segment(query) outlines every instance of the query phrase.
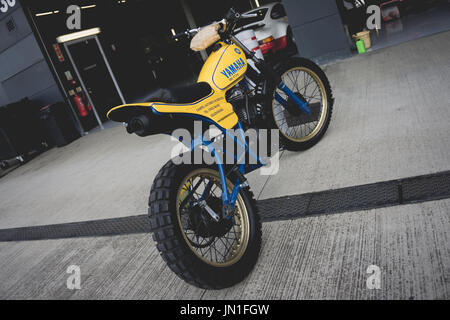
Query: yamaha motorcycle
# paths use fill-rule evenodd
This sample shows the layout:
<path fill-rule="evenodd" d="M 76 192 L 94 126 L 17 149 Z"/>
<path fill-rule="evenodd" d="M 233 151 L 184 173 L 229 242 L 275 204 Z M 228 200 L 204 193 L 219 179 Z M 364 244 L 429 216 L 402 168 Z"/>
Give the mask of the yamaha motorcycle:
<path fill-rule="evenodd" d="M 223 20 L 202 28 L 188 30 L 173 37 L 177 39 L 184 37 L 191 39 L 191 49 L 197 51 L 208 49 L 212 50 L 199 75 L 197 83 L 158 90 L 145 102 L 117 106 L 108 112 L 108 118 L 125 124 L 127 132 L 143 136 L 158 134 L 171 134 L 176 129 L 185 128 L 191 131 L 193 122 L 199 120 L 220 130 L 219 137 L 231 137 L 236 144 L 241 146 L 241 154 L 232 154 L 237 163 L 231 165 L 223 162 L 221 154 L 226 153 L 226 149 L 220 150 L 201 134 L 191 139 L 178 139 L 193 152 L 201 148 L 213 158 L 214 164 L 177 163 L 171 160 L 161 169 L 154 180 L 149 197 L 149 214 L 151 230 L 159 252 L 172 271 L 185 281 L 200 288 L 217 289 L 231 286 L 243 280 L 252 270 L 258 258 L 261 245 L 261 221 L 257 211 L 256 203 L 245 175 L 265 165 L 244 137 L 249 128 L 279 129 L 279 144 L 285 149 L 293 151 L 304 150 L 313 146 L 322 138 L 329 125 L 334 101 L 327 76 L 315 63 L 304 58 L 292 57 L 277 65 L 273 65 L 259 58 L 234 35 L 235 27 L 246 19 L 255 18 L 255 14 L 241 14 L 231 8 Z M 255 163 L 251 166 L 239 160 L 246 156 L 255 158 Z M 233 130 L 239 134 L 230 134 Z"/>

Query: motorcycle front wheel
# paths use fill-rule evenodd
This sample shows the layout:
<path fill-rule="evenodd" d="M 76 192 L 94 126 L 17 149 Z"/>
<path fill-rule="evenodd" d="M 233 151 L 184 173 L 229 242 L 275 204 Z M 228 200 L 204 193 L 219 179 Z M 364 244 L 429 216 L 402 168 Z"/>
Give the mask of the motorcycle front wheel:
<path fill-rule="evenodd" d="M 331 120 L 332 110 L 334 102 L 330 85 L 328 80 L 322 69 L 313 62 L 303 58 L 290 58 L 277 69 L 284 83 L 300 98 L 308 102 L 311 113 L 309 115 L 300 110 L 293 100 L 287 96 L 284 92 L 277 88 L 273 88 L 269 89 L 268 105 L 269 113 L 268 119 L 271 127 L 280 130 L 280 145 L 286 149 L 292 151 L 297 151 L 309 149 L 320 141 L 327 129 Z M 276 92 L 288 102 L 286 107 L 279 103 L 275 98 Z"/>
<path fill-rule="evenodd" d="M 257 261 L 261 245 L 261 223 L 257 212 L 256 203 L 251 192 L 248 187 L 241 189 L 233 212 L 225 218 L 219 217 L 214 218 L 208 210 L 212 209 L 216 214 L 221 216 L 222 204 L 222 187 L 218 170 L 214 166 L 199 165 L 175 164 L 170 160 L 159 172 L 153 183 L 149 200 L 149 214 L 151 230 L 161 256 L 175 274 L 188 283 L 201 288 L 210 289 L 220 289 L 232 286 L 240 282 L 250 273 Z M 231 173 L 227 180 L 227 188 L 232 189 L 236 178 Z"/>

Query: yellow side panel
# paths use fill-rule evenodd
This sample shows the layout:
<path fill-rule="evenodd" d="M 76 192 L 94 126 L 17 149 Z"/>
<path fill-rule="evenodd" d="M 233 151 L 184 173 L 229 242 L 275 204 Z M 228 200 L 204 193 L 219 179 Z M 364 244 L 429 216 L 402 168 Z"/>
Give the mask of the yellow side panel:
<path fill-rule="evenodd" d="M 114 116 L 115 113 L 134 107 L 139 107 L 146 108 L 153 107 L 157 112 L 171 114 L 192 114 L 202 116 L 210 119 L 225 129 L 232 129 L 237 124 L 238 118 L 233 109 L 231 104 L 227 103 L 223 94 L 214 92 L 207 97 L 193 104 L 177 104 L 155 103 L 140 103 L 124 105 L 121 105 L 111 109 L 107 114 L 108 118 L 117 121 L 126 121 L 126 118 L 121 119 L 118 115 Z"/>
<path fill-rule="evenodd" d="M 180 104 L 172 105 L 174 104 L 156 103 L 152 104 L 152 107 L 157 111 L 161 113 L 184 114 L 192 114 L 201 116 L 210 119 L 225 129 L 232 129 L 237 124 L 238 118 L 233 109 L 232 105 L 225 101 L 225 91 L 213 91 L 213 92 L 207 97 L 193 104 Z"/>

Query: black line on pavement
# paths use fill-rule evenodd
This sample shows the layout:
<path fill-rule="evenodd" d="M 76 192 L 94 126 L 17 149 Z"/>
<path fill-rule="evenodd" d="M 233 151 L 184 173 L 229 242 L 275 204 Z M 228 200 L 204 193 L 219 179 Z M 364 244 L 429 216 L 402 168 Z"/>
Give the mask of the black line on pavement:
<path fill-rule="evenodd" d="M 149 225 L 147 215 L 128 216 L 130 217 L 106 219 L 68 223 L 17 228 L 6 229 L 0 230 L 0 241 L 19 241 L 40 240 L 57 239 L 70 238 L 89 237 L 108 236 L 128 234 L 145 233 L 149 232 Z"/>
<path fill-rule="evenodd" d="M 399 204 L 403 204 L 404 203 L 403 198 L 403 188 L 401 184 L 399 184 L 398 187 L 398 200 Z"/>
<path fill-rule="evenodd" d="M 450 198 L 450 170 L 433 174 L 396 180 L 387 181 L 332 190 L 276 198 L 261 200 L 257 202 L 258 209 L 264 222 L 295 219 L 311 215 L 330 214 L 364 210 Z M 129 234 L 148 233 L 150 229 L 147 215 L 136 215 L 127 217 L 39 226 L 5 229 L 0 230 L 0 241 L 21 241 L 89 237 L 108 236 Z"/>
<path fill-rule="evenodd" d="M 338 189 L 270 199 L 258 201 L 258 206 L 264 221 L 272 221 L 294 219 L 306 216 L 313 215 L 330 214 L 365 210 L 407 204 L 450 198 L 450 171 L 446 171 L 433 174 L 356 186 Z"/>

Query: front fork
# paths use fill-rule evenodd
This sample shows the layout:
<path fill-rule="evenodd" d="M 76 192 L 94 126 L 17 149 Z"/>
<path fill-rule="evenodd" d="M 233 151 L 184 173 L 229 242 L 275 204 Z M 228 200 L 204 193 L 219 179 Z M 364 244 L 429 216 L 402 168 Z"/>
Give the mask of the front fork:
<path fill-rule="evenodd" d="M 301 98 L 296 95 L 284 82 L 281 82 L 278 88 L 284 92 L 287 96 L 293 100 L 300 109 L 301 110 L 308 115 L 312 113 L 309 107 L 308 103 Z M 276 92 L 275 95 L 275 100 L 279 102 L 284 108 L 287 108 L 287 101 Z"/>

